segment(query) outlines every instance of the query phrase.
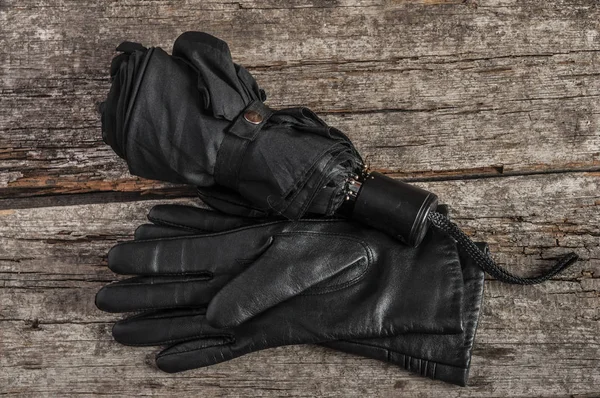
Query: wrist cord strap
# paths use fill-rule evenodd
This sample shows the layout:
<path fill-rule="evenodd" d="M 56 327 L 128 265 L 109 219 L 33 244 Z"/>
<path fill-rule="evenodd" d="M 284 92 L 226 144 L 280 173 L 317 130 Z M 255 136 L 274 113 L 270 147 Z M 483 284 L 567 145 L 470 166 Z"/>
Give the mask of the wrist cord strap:
<path fill-rule="evenodd" d="M 495 263 L 493 259 L 488 255 L 482 252 L 468 236 L 455 224 L 443 215 L 437 212 L 430 212 L 428 216 L 429 221 L 436 227 L 452 236 L 467 252 L 475 261 L 480 268 L 495 278 L 503 282 L 511 284 L 528 285 L 538 284 L 543 282 L 562 272 L 576 261 L 579 257 L 573 252 L 569 253 L 564 256 L 550 269 L 541 275 L 535 277 L 527 278 L 514 275 Z"/>

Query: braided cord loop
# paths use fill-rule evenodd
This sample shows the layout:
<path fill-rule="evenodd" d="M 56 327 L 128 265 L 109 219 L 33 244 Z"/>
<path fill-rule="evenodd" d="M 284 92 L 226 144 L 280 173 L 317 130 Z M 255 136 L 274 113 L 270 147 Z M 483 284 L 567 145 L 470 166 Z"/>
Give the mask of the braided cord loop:
<path fill-rule="evenodd" d="M 516 275 L 511 273 L 495 263 L 493 259 L 487 254 L 481 251 L 467 235 L 455 224 L 442 214 L 437 212 L 430 212 L 428 216 L 429 221 L 437 228 L 447 233 L 455 239 L 460 246 L 464 248 L 471 258 L 473 258 L 479 267 L 495 278 L 505 283 L 523 285 L 529 285 L 538 284 L 548 280 L 563 271 L 575 262 L 579 257 L 573 252 L 569 253 L 559 259 L 557 263 L 550 269 L 539 276 L 527 278 Z"/>

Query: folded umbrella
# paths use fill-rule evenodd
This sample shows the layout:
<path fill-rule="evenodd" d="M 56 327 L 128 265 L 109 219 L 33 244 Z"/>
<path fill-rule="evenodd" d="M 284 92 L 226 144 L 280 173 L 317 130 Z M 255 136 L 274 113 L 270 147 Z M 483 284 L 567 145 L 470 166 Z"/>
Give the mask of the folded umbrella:
<path fill-rule="evenodd" d="M 137 274 L 134 278 L 108 285 L 98 293 L 96 302 L 100 309 L 114 312 L 147 311 L 117 323 L 113 331 L 115 338 L 126 345 L 169 345 L 157 357 L 158 366 L 165 371 L 177 371 L 210 365 L 257 350 L 286 344 L 327 342 L 330 347 L 390 362 L 425 376 L 461 385 L 466 383 L 483 290 L 483 273 L 469 257 L 458 252 L 454 241 L 448 236 L 436 237 L 432 230 L 419 249 L 399 244 L 380 232 L 342 221 L 260 222 L 186 206 L 161 205 L 152 209 L 149 215 L 152 224 L 143 225 L 136 230 L 135 241 L 116 246 L 109 255 L 109 266 L 118 273 Z M 351 264 L 343 264 L 364 250 L 372 253 Z M 289 238 L 296 244 L 294 250 L 276 240 Z M 320 250 L 314 236 L 331 250 Z M 306 285 L 314 275 L 321 279 L 311 281 L 312 286 Z M 344 340 L 358 337 L 371 337 L 367 339 Z M 298 251 L 305 253 L 308 263 Z M 290 294 L 284 301 L 281 294 Z"/>
<path fill-rule="evenodd" d="M 528 284 L 539 283 L 559 273 L 578 258 L 574 253 L 569 253 L 544 275 L 527 279 L 513 275 L 498 266 L 455 225 L 437 211 L 437 198 L 434 194 L 375 172 L 369 172 L 356 149 L 342 132 L 328 125 L 307 108 L 273 110 L 264 104 L 266 95 L 249 72 L 233 62 L 226 43 L 206 33 L 186 32 L 176 40 L 171 56 L 159 48 L 146 48 L 136 43 L 124 42 L 116 50 L 123 52 L 113 60 L 111 68 L 112 86 L 107 99 L 101 106 L 103 137 L 118 155 L 126 159 L 131 173 L 143 177 L 197 186 L 201 197 L 208 204 L 227 213 L 250 216 L 277 215 L 296 220 L 308 213 L 329 216 L 342 214 L 369 225 L 413 246 L 421 242 L 430 224 L 453 236 L 486 272 L 507 283 Z"/>

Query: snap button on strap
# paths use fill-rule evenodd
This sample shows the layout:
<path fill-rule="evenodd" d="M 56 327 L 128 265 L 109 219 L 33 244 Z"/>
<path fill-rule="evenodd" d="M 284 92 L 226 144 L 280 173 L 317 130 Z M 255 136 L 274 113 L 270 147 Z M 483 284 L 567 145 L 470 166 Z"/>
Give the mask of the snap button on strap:
<path fill-rule="evenodd" d="M 256 125 L 261 123 L 263 120 L 263 116 L 259 113 L 255 111 L 251 110 L 250 110 L 244 113 L 244 119 L 248 122 Z"/>

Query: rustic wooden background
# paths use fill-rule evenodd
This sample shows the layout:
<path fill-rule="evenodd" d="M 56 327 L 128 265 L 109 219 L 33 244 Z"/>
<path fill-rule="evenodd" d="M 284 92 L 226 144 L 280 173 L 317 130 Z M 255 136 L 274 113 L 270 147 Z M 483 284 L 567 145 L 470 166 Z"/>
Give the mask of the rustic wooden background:
<path fill-rule="evenodd" d="M 94 395 L 253 396 L 441 396 L 482 397 L 495 396 L 600 397 L 600 3 L 596 0 L 387 0 L 234 0 L 0 0 L 0 394 L 38 396 Z M 470 387 L 460 388 L 418 377 L 393 366 L 313 346 L 279 348 L 262 352 L 209 368 L 175 375 L 163 374 L 153 366 L 153 349 L 126 348 L 113 342 L 109 331 L 116 316 L 99 312 L 93 304 L 95 291 L 116 277 L 106 269 L 106 252 L 115 242 L 129 238 L 152 204 L 169 201 L 193 202 L 191 189 L 130 177 L 123 162 L 102 141 L 96 107 L 109 90 L 108 67 L 117 44 L 126 39 L 167 48 L 185 30 L 203 30 L 229 41 L 235 61 L 247 66 L 269 94 L 271 107 L 310 106 L 332 124 L 347 132 L 374 168 L 418 183 L 438 193 L 467 233 L 489 242 L 498 261 L 514 270 L 528 275 L 550 265 L 556 256 L 574 249 L 583 259 L 566 273 L 539 287 L 516 287 L 487 280 L 482 319 L 473 356 Z"/>

